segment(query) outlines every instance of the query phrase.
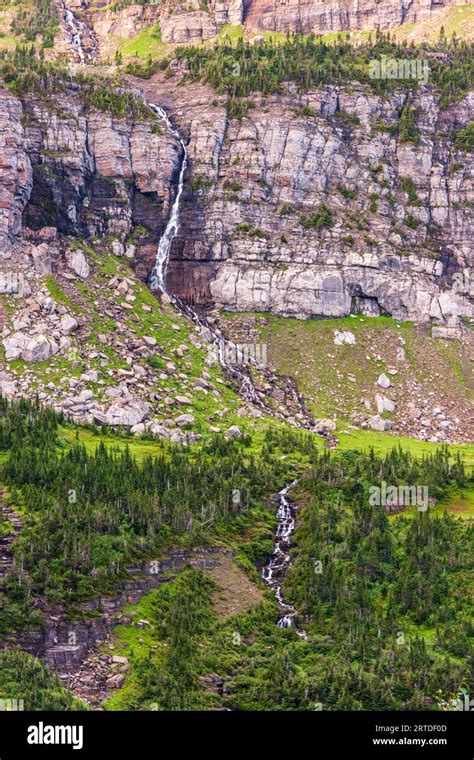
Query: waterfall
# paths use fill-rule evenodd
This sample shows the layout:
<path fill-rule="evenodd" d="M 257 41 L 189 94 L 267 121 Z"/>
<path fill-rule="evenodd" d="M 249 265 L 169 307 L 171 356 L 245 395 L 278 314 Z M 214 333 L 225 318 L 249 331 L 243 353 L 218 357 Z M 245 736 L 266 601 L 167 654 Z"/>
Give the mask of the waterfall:
<path fill-rule="evenodd" d="M 172 124 L 165 110 L 155 104 L 147 103 L 150 108 L 164 123 L 166 127 L 179 142 L 181 146 L 183 156 L 179 173 L 177 193 L 173 203 L 167 224 L 158 246 L 154 267 L 149 278 L 149 285 L 151 289 L 166 293 L 166 272 L 172 243 L 179 230 L 179 220 L 180 202 L 183 189 L 185 172 L 187 167 L 188 157 L 186 146 L 179 132 Z M 271 410 L 268 409 L 260 397 L 247 373 L 226 362 L 225 355 L 225 338 L 219 330 L 211 330 L 208 326 L 194 310 L 175 296 L 170 296 L 171 301 L 178 310 L 200 328 L 209 332 L 216 359 L 219 363 L 239 386 L 240 396 L 253 403 L 266 413 L 271 414 Z"/>
<path fill-rule="evenodd" d="M 166 272 L 171 245 L 179 229 L 179 210 L 184 181 L 184 176 L 187 165 L 187 150 L 183 140 L 178 130 L 173 127 L 165 110 L 158 106 L 149 103 L 148 105 L 165 124 L 168 129 L 179 142 L 183 152 L 183 157 L 179 174 L 178 185 L 178 189 L 164 233 L 161 238 L 157 252 L 155 264 L 149 279 L 150 288 L 154 290 L 166 291 L 165 284 Z"/>
<path fill-rule="evenodd" d="M 293 481 L 282 489 L 278 494 L 279 502 L 277 513 L 277 528 L 273 553 L 268 563 L 262 570 L 262 577 L 269 587 L 273 589 L 277 601 L 282 614 L 277 624 L 280 628 L 291 628 L 297 610 L 283 599 L 281 588 L 282 583 L 287 571 L 291 564 L 290 555 L 290 541 L 295 529 L 296 523 L 293 510 L 287 498 L 288 491 L 297 481 Z M 302 638 L 307 639 L 308 635 L 305 630 L 296 628 L 296 634 Z"/>
<path fill-rule="evenodd" d="M 71 44 L 75 49 L 79 57 L 81 64 L 85 64 L 87 60 L 94 60 L 97 52 L 97 41 L 91 31 L 84 22 L 81 22 L 67 6 L 65 2 L 62 2 L 63 16 L 64 21 L 70 37 Z M 94 49 L 90 52 L 84 50 L 83 41 L 83 36 L 86 31 L 89 33 Z"/>
<path fill-rule="evenodd" d="M 177 191 L 165 229 L 159 243 L 154 266 L 149 278 L 150 289 L 166 293 L 166 274 L 172 242 L 179 231 L 179 220 L 180 204 L 184 183 L 184 177 L 188 162 L 188 152 L 184 141 L 178 129 L 173 126 L 166 111 L 160 106 L 147 102 L 148 107 L 153 111 L 164 124 L 166 128 L 180 144 L 182 151 L 182 159 L 179 174 Z M 248 372 L 227 361 L 225 354 L 225 339 L 220 330 L 211 329 L 191 307 L 184 303 L 177 297 L 168 294 L 171 301 L 180 312 L 203 330 L 211 334 L 211 342 L 216 360 L 238 387 L 240 396 L 255 405 L 267 414 L 272 415 L 272 410 L 264 403 L 254 385 Z M 293 400 L 303 414 L 303 420 L 299 426 L 308 429 L 313 426 L 313 422 L 306 414 L 300 398 L 297 392 L 291 387 L 291 392 Z"/>

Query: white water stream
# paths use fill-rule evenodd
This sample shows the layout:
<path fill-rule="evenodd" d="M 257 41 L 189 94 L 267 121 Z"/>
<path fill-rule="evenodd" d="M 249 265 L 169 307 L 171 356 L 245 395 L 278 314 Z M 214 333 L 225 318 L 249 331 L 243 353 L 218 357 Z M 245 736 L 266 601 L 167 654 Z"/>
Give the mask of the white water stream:
<path fill-rule="evenodd" d="M 92 32 L 86 24 L 78 19 L 71 10 L 67 7 L 65 2 L 61 3 L 63 11 L 63 17 L 70 39 L 72 45 L 79 57 L 81 64 L 94 60 L 97 50 L 97 41 Z M 92 51 L 85 51 L 83 43 L 83 37 L 86 32 L 89 36 L 93 45 Z"/>
<path fill-rule="evenodd" d="M 166 274 L 172 242 L 179 231 L 179 220 L 180 202 L 183 189 L 185 172 L 187 167 L 188 157 L 186 146 L 179 132 L 172 124 L 165 110 L 155 104 L 147 103 L 151 110 L 162 120 L 166 127 L 179 142 L 183 156 L 179 172 L 177 192 L 173 203 L 167 224 L 158 246 L 155 263 L 149 279 L 149 285 L 151 289 L 166 293 Z M 271 414 L 271 410 L 263 402 L 253 384 L 249 375 L 235 366 L 228 363 L 225 357 L 225 339 L 220 330 L 212 330 L 192 308 L 175 296 L 170 296 L 171 301 L 180 312 L 203 330 L 207 331 L 211 336 L 211 342 L 216 360 L 239 384 L 239 392 L 247 400 L 253 403 L 265 412 Z"/>
<path fill-rule="evenodd" d="M 269 562 L 262 570 L 262 576 L 266 583 L 274 590 L 276 598 L 283 615 L 278 621 L 278 627 L 287 628 L 292 626 L 296 611 L 294 607 L 285 602 L 282 596 L 281 587 L 286 571 L 290 565 L 290 541 L 295 529 L 295 519 L 291 505 L 286 497 L 288 491 L 294 483 L 290 483 L 279 492 L 279 505 L 277 513 L 277 529 L 274 550 Z M 166 293 L 166 274 L 171 246 L 179 230 L 179 217 L 180 205 L 188 159 L 186 146 L 178 130 L 174 128 L 165 110 L 158 105 L 147 103 L 151 110 L 159 117 L 181 146 L 183 156 L 179 172 L 178 187 L 166 227 L 158 246 L 155 264 L 149 279 L 150 289 Z M 260 397 L 247 373 L 225 361 L 225 338 L 219 330 L 211 330 L 195 311 L 176 297 L 171 296 L 172 302 L 179 311 L 202 329 L 210 333 L 217 360 L 240 385 L 239 389 L 242 396 L 256 405 L 266 412 L 272 414 Z M 84 50 L 82 38 L 86 30 L 93 37 L 85 24 L 79 21 L 63 2 L 64 19 L 70 34 L 72 46 L 76 49 L 82 64 L 95 57 L 95 52 L 89 53 Z M 307 633 L 301 629 L 296 629 L 296 633 L 301 637 L 307 639 Z M 298 394 L 293 390 L 293 396 L 299 403 Z"/>
<path fill-rule="evenodd" d="M 179 229 L 179 210 L 184 181 L 184 176 L 187 165 L 187 150 L 184 142 L 178 130 L 173 127 L 165 110 L 159 106 L 149 103 L 151 109 L 165 124 L 167 128 L 179 142 L 182 148 L 183 154 L 178 181 L 178 189 L 171 210 L 168 222 L 158 247 L 155 265 L 149 279 L 149 284 L 152 289 L 166 292 L 165 284 L 166 272 L 171 245 Z"/>
<path fill-rule="evenodd" d="M 179 230 L 179 218 L 180 204 L 188 158 L 186 146 L 178 130 L 174 128 L 165 110 L 161 107 L 151 103 L 147 103 L 148 107 L 154 112 L 179 143 L 182 149 L 182 159 L 180 167 L 177 192 L 171 210 L 167 224 L 158 246 L 155 264 L 149 279 L 150 289 L 166 293 L 166 272 L 168 264 L 171 245 Z M 170 296 L 175 307 L 203 330 L 207 330 L 211 335 L 211 341 L 217 360 L 240 385 L 239 389 L 242 396 L 256 405 L 266 412 L 271 413 L 258 394 L 248 374 L 235 367 L 225 363 L 225 339 L 220 331 L 210 329 L 193 309 L 183 303 L 176 297 Z M 81 63 L 94 59 L 97 51 L 97 41 L 86 24 L 78 20 L 72 11 L 62 1 L 63 17 L 70 36 L 71 44 L 78 53 Z M 83 36 L 86 31 L 94 44 L 92 52 L 87 52 L 83 45 Z"/>
<path fill-rule="evenodd" d="M 277 623 L 278 627 L 289 628 L 293 625 L 293 619 L 297 613 L 296 609 L 285 601 L 282 595 L 281 587 L 286 573 L 291 564 L 290 555 L 290 542 L 296 526 L 294 512 L 287 498 L 287 493 L 296 481 L 294 481 L 283 488 L 279 493 L 279 504 L 277 514 L 277 528 L 274 549 L 268 564 L 262 570 L 262 577 L 269 587 L 273 589 L 280 609 L 283 614 Z M 305 630 L 296 628 L 297 635 L 305 639 L 309 638 Z"/>
<path fill-rule="evenodd" d="M 166 275 L 170 252 L 172 243 L 179 230 L 179 220 L 180 204 L 184 183 L 184 177 L 188 162 L 188 155 L 185 143 L 178 129 L 173 126 L 166 111 L 161 107 L 148 102 L 149 107 L 165 125 L 181 146 L 183 156 L 179 172 L 177 192 L 173 203 L 167 224 L 158 246 L 155 264 L 149 279 L 149 285 L 151 289 L 166 293 Z M 267 414 L 272 414 L 272 411 L 263 401 L 253 384 L 249 373 L 230 363 L 226 358 L 226 341 L 220 330 L 211 329 L 192 308 L 176 297 L 168 294 L 172 302 L 179 311 L 203 330 L 211 334 L 211 341 L 216 359 L 238 385 L 240 395 L 258 407 Z M 295 389 L 290 385 L 292 399 L 302 413 L 301 427 L 308 428 L 313 426 L 312 420 L 308 419 L 304 412 L 304 408 Z"/>

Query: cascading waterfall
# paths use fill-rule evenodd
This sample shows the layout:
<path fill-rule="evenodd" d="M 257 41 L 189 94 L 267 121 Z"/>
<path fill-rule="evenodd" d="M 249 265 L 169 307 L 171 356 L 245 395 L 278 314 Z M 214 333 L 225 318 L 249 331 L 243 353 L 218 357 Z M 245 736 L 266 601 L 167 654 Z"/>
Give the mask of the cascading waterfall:
<path fill-rule="evenodd" d="M 281 586 L 286 573 L 291 563 L 290 556 L 290 541 L 295 529 L 296 523 L 293 510 L 287 498 L 288 491 L 297 481 L 293 481 L 282 489 L 279 493 L 279 504 L 277 514 L 277 528 L 274 549 L 268 564 L 262 569 L 262 577 L 269 587 L 273 589 L 280 609 L 284 613 L 277 623 L 278 627 L 289 628 L 293 625 L 293 619 L 297 613 L 296 609 L 285 601 L 282 596 Z M 309 638 L 305 630 L 296 628 L 297 635 L 305 639 Z"/>
<path fill-rule="evenodd" d="M 147 103 L 148 107 L 163 121 L 166 127 L 180 143 L 183 156 L 179 172 L 178 187 L 167 225 L 158 247 L 155 264 L 149 279 L 150 288 L 166 293 L 166 272 L 172 242 L 178 232 L 180 203 L 188 159 L 186 146 L 178 130 L 174 128 L 165 110 L 155 104 Z M 196 324 L 211 333 L 213 347 L 217 359 L 226 372 L 239 386 L 240 395 L 254 404 L 267 414 L 272 414 L 272 410 L 266 405 L 255 388 L 249 374 L 225 360 L 225 338 L 219 330 L 212 330 L 203 322 L 195 311 L 175 297 L 170 297 L 176 308 Z M 90 28 L 78 19 L 63 0 L 61 3 L 64 19 L 70 33 L 71 43 L 77 51 L 82 65 L 88 60 L 95 60 L 98 50 L 98 42 Z M 313 421 L 306 411 L 300 397 L 295 388 L 290 384 L 289 388 L 292 399 L 298 409 L 300 418 L 299 426 L 308 429 L 313 427 Z M 86 51 L 83 45 L 83 36 L 86 31 L 92 43 L 92 50 Z"/>
<path fill-rule="evenodd" d="M 179 173 L 177 193 L 172 206 L 168 222 L 158 247 L 155 264 L 149 279 L 150 289 L 166 293 L 166 273 L 172 243 L 179 230 L 179 218 L 180 204 L 184 183 L 184 177 L 188 161 L 188 155 L 185 143 L 179 132 L 172 124 L 165 110 L 155 104 L 147 103 L 150 108 L 159 118 L 180 144 L 183 157 Z M 169 296 L 172 302 L 179 311 L 198 326 L 211 334 L 214 353 L 217 360 L 227 373 L 239 386 L 239 392 L 242 397 L 251 402 L 267 414 L 272 414 L 272 410 L 267 407 L 256 390 L 248 373 L 227 362 L 225 355 L 225 338 L 219 330 L 212 330 L 203 321 L 195 311 L 175 296 Z M 293 398 L 303 412 L 303 407 L 297 393 L 292 388 Z M 307 420 L 301 426 L 308 428 L 312 426 L 312 421 Z"/>
<path fill-rule="evenodd" d="M 87 60 L 94 60 L 97 46 L 97 42 L 90 30 L 85 23 L 80 21 L 66 5 L 65 2 L 62 2 L 63 15 L 64 21 L 71 39 L 71 43 L 75 49 L 79 57 L 81 64 L 85 64 Z M 94 49 L 90 52 L 88 52 L 84 49 L 83 42 L 83 36 L 86 31 L 88 32 L 92 40 Z"/>
<path fill-rule="evenodd" d="M 183 156 L 179 173 L 178 187 L 166 227 L 158 246 L 155 264 L 149 279 L 150 289 L 166 293 L 166 272 L 168 264 L 171 245 L 179 230 L 179 217 L 180 203 L 184 182 L 184 177 L 187 166 L 188 156 L 186 146 L 178 130 L 174 128 L 165 110 L 155 104 L 147 103 L 150 108 L 164 123 L 167 128 L 180 143 Z M 228 363 L 225 358 L 225 339 L 220 331 L 210 329 L 193 309 L 174 296 L 169 296 L 172 302 L 181 313 L 202 329 L 208 331 L 212 337 L 211 341 L 217 361 L 239 385 L 241 395 L 267 413 L 272 414 L 260 397 L 248 374 Z"/>
<path fill-rule="evenodd" d="M 183 157 L 180 170 L 178 182 L 178 188 L 167 225 L 158 247 L 155 265 L 149 279 L 149 284 L 152 289 L 165 292 L 165 286 L 166 270 L 168 262 L 171 245 L 179 229 L 179 210 L 184 181 L 184 176 L 187 165 L 187 150 L 184 142 L 178 130 L 173 127 L 165 110 L 158 106 L 148 103 L 151 109 L 165 124 L 168 129 L 179 142 L 183 152 Z"/>

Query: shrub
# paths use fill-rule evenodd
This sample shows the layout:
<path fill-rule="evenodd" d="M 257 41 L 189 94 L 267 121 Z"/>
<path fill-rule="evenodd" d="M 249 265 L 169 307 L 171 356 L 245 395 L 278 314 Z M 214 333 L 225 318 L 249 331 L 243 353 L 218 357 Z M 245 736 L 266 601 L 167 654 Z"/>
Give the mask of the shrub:
<path fill-rule="evenodd" d="M 332 210 L 323 204 L 322 204 L 314 214 L 310 216 L 303 215 L 301 218 L 301 224 L 306 229 L 312 228 L 319 229 L 332 227 L 334 223 Z"/>
<path fill-rule="evenodd" d="M 463 129 L 459 131 L 456 135 L 454 143 L 456 149 L 461 150 L 468 152 L 474 152 L 474 122 L 472 122 Z"/>
<path fill-rule="evenodd" d="M 422 205 L 420 200 L 416 192 L 416 188 L 414 183 L 411 177 L 402 177 L 400 181 L 402 190 L 408 195 L 408 201 L 409 205 L 416 207 L 420 207 Z"/>

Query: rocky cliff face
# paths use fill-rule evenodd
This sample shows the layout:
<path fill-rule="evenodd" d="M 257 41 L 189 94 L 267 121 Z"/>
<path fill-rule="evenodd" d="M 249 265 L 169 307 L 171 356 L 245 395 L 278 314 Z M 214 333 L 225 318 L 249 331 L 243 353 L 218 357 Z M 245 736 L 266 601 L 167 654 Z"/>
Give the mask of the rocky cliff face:
<path fill-rule="evenodd" d="M 192 92 L 174 89 L 173 114 L 189 137 L 190 168 L 183 205 L 181 232 L 174 242 L 169 270 L 169 289 L 187 299 L 238 310 L 267 311 L 302 317 L 344 315 L 354 311 L 375 315 L 381 313 L 422 322 L 456 323 L 459 314 L 473 315 L 472 301 L 451 289 L 453 273 L 474 265 L 470 202 L 472 198 L 472 155 L 455 151 L 451 134 L 473 119 L 474 101 L 472 94 L 455 107 L 443 111 L 430 89 L 422 90 L 410 106 L 417 115 L 418 145 L 404 142 L 397 133 L 401 113 L 406 104 L 406 92 L 380 98 L 358 85 L 347 89 L 329 87 L 302 95 L 290 90 L 285 96 L 257 99 L 242 121 L 228 120 L 222 103 L 211 101 L 207 88 L 194 86 Z M 166 85 L 156 82 L 148 84 L 149 97 Z"/>
<path fill-rule="evenodd" d="M 155 298 L 130 268 L 133 263 L 144 278 L 149 274 L 174 196 L 183 150 L 180 141 L 151 113 L 143 118 L 118 118 L 86 106 L 74 82 L 48 100 L 29 95 L 20 100 L 5 90 L 0 91 L 2 106 L 0 128 L 3 152 L 0 179 L 1 236 L 0 261 L 0 393 L 6 396 L 27 395 L 65 412 L 77 421 L 109 424 L 186 443 L 196 442 L 201 434 L 190 430 L 194 423 L 220 430 L 216 423 L 225 419 L 229 425 L 241 416 L 258 417 L 262 412 L 246 403 L 224 383 L 223 371 L 209 350 L 213 335 L 201 324 L 195 325 L 171 306 L 169 297 Z M 280 419 L 298 413 L 291 381 L 286 389 L 277 388 L 272 410 Z M 259 397 L 269 399 L 269 386 L 258 390 Z M 234 424 L 232 434 L 242 434 Z"/>
<path fill-rule="evenodd" d="M 194 304 L 236 311 L 266 312 L 303 318 L 384 313 L 458 333 L 460 316 L 474 317 L 472 297 L 452 290 L 453 276 L 474 266 L 469 202 L 472 198 L 472 155 L 455 149 L 453 135 L 473 119 L 473 95 L 443 111 L 428 86 L 409 104 L 416 116 L 417 146 L 401 140 L 399 115 L 407 103 L 404 91 L 381 98 L 359 85 L 344 88 L 326 87 L 302 95 L 289 88 L 285 95 L 257 98 L 242 120 L 228 118 L 225 101 L 205 86 L 178 87 L 179 77 L 160 75 L 139 84 L 148 100 L 167 108 L 187 143 L 188 165 L 180 209 L 180 230 L 173 242 L 168 269 L 168 291 Z M 223 379 L 206 371 L 206 335 L 149 295 L 127 266 L 129 261 L 143 280 L 149 276 L 174 196 L 183 156 L 181 144 L 156 118 L 120 118 L 87 106 L 76 84 L 70 81 L 66 90 L 47 100 L 29 94 L 19 99 L 6 90 L 1 90 L 0 274 L 0 317 L 0 382 L 3 393 L 34 395 L 78 419 L 131 427 L 138 434 L 148 429 L 177 441 L 188 440 L 182 427 L 194 424 L 198 410 L 206 426 L 232 414 L 255 414 L 235 396 L 223 397 L 217 385 Z M 285 404 L 275 407 L 278 417 L 292 416 Z M 268 397 L 270 385 L 260 388 L 262 398 Z M 191 400 L 196 394 L 200 405 L 197 412 Z"/>
<path fill-rule="evenodd" d="M 166 44 L 177 44 L 194 43 L 214 38 L 225 24 L 243 25 L 248 33 L 271 32 L 331 33 L 350 30 L 386 30 L 429 18 L 446 7 L 459 3 L 455 0 L 386 0 L 382 2 L 347 0 L 257 0 L 211 0 L 206 4 L 193 0 L 184 5 L 173 2 L 157 3 L 144 5 L 132 2 L 114 5 L 84 0 L 68 0 L 66 6 L 85 21 L 97 40 L 100 53 L 103 58 L 114 54 L 119 40 L 132 40 L 143 30 L 160 24 L 161 40 Z M 57 52 L 67 53 L 71 43 L 63 18 L 56 44 Z M 86 47 L 91 45 L 87 28 L 84 37 Z"/>
<path fill-rule="evenodd" d="M 10 239 L 21 231 L 21 221 L 23 209 L 31 191 L 32 185 L 32 177 L 31 164 L 26 149 L 22 120 L 23 110 L 20 101 L 10 95 L 6 90 L 0 93 L 0 250 L 0 254 L 7 255 Z"/>
<path fill-rule="evenodd" d="M 357 311 L 372 315 L 386 313 L 401 319 L 457 325 L 459 315 L 474 316 L 472 299 L 452 289 L 453 275 L 474 266 L 471 208 L 473 189 L 472 155 L 455 149 L 452 135 L 474 118 L 474 98 L 471 94 L 456 106 L 442 111 L 431 89 L 420 90 L 410 107 L 416 115 L 417 145 L 402 141 L 398 132 L 401 112 L 407 103 L 404 91 L 381 99 L 360 85 L 346 89 L 328 87 L 301 95 L 289 89 L 286 95 L 257 99 L 242 121 L 227 118 L 224 102 L 212 98 L 208 87 L 179 88 L 159 75 L 144 86 L 150 101 L 167 104 L 188 140 L 189 163 L 180 214 L 181 228 L 173 244 L 168 272 L 169 290 L 190 302 L 236 310 L 265 311 L 302 317 L 341 316 Z M 20 230 L 22 215 L 26 228 L 56 227 L 63 234 L 88 238 L 108 236 L 133 246 L 138 274 L 144 278 L 149 275 L 174 195 L 182 154 L 178 141 L 159 124 L 150 120 L 115 119 L 110 114 L 85 110 L 73 87 L 59 98 L 53 111 L 39 98 L 29 97 L 23 102 L 4 92 L 4 139 L 1 230 L 4 252 Z"/>
<path fill-rule="evenodd" d="M 25 115 L 23 128 L 20 119 L 22 108 L 18 100 L 10 98 L 14 116 L 9 129 L 22 137 L 20 151 L 16 150 L 10 171 L 16 167 L 17 183 L 25 187 L 17 205 L 17 217 L 23 212 L 25 226 L 34 229 L 52 225 L 64 234 L 86 237 L 106 235 L 124 238 L 137 226 L 144 225 L 156 240 L 161 235 L 173 195 L 173 178 L 178 169 L 180 158 L 179 147 L 173 137 L 162 130 L 157 121 L 147 120 L 118 119 L 107 113 L 96 111 L 86 112 L 77 93 L 77 88 L 73 85 L 67 93 L 57 98 L 54 110 L 40 98 L 26 98 L 24 104 Z M 20 171 L 26 163 L 27 170 Z"/>
<path fill-rule="evenodd" d="M 440 9 L 451 4 L 450 0 L 387 0 L 376 2 L 368 0 L 275 0 L 269 3 L 265 0 L 251 0 L 246 17 L 246 24 L 251 28 L 256 30 L 280 32 L 293 31 L 304 33 L 314 32 L 323 34 L 348 30 L 373 29 L 387 30 L 405 23 L 412 23 L 429 16 Z"/>

